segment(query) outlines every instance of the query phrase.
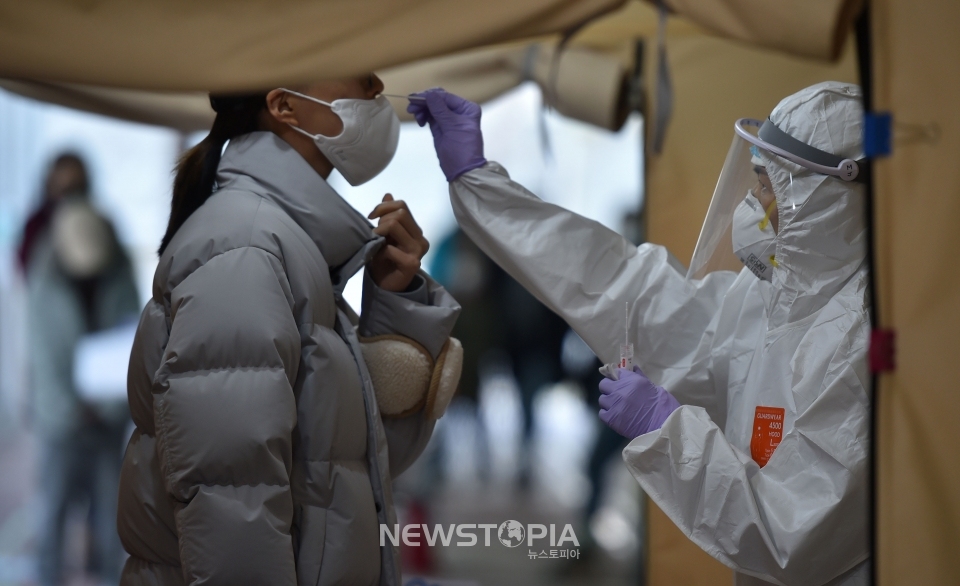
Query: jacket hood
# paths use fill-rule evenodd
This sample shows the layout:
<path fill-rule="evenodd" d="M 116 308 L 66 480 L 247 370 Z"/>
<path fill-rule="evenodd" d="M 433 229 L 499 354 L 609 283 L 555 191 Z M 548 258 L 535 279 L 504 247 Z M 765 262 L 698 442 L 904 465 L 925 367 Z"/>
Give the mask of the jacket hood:
<path fill-rule="evenodd" d="M 379 240 L 370 222 L 347 202 L 287 143 L 272 132 L 255 132 L 230 140 L 218 166 L 217 183 L 220 189 L 232 188 L 256 192 L 278 205 L 302 228 L 317 245 L 332 272 L 354 257 L 367 244 Z"/>
<path fill-rule="evenodd" d="M 817 173 L 761 150 L 777 199 L 779 222 L 776 257 L 780 267 L 773 274 L 774 293 L 769 326 L 776 327 L 810 315 L 819 310 L 848 283 L 863 265 L 866 253 L 866 233 L 864 219 L 864 185 Z M 860 87 L 836 82 L 825 82 L 807 88 L 782 100 L 770 115 L 771 121 L 792 137 L 823 151 L 854 160 L 862 158 L 862 111 Z"/>

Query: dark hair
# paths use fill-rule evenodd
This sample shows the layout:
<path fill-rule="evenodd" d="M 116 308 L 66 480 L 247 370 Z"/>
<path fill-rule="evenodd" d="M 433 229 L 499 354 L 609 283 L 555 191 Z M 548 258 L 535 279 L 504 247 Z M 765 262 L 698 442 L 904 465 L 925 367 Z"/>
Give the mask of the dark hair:
<path fill-rule="evenodd" d="M 86 165 L 82 157 L 78 153 L 70 151 L 64 151 L 57 155 L 50 165 L 46 177 L 48 182 L 55 169 L 68 165 L 73 165 L 80 171 L 81 183 L 78 187 L 83 195 L 87 195 L 90 191 L 89 176 Z M 45 183 L 44 190 L 46 191 L 47 187 Z M 45 197 L 50 194 L 44 193 Z"/>
<path fill-rule="evenodd" d="M 222 150 L 228 140 L 257 130 L 259 114 L 265 106 L 266 93 L 240 95 L 210 95 L 211 106 L 217 114 L 209 134 L 199 143 L 184 154 L 177 164 L 168 226 L 159 249 L 161 256 L 179 229 L 191 214 L 199 208 L 212 194 Z"/>

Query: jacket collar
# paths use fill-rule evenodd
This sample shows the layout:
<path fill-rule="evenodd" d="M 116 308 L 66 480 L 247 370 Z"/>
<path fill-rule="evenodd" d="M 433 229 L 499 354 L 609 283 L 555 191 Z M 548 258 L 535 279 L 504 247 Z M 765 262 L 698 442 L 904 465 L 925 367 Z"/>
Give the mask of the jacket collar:
<path fill-rule="evenodd" d="M 372 253 L 379 238 L 373 232 L 370 222 L 345 201 L 291 146 L 272 132 L 253 132 L 230 141 L 218 166 L 217 183 L 220 189 L 234 188 L 252 191 L 278 205 L 303 229 L 316 244 L 332 272 L 351 260 L 357 261 L 358 252 L 365 259 Z M 348 277 L 360 266 L 345 268 Z"/>

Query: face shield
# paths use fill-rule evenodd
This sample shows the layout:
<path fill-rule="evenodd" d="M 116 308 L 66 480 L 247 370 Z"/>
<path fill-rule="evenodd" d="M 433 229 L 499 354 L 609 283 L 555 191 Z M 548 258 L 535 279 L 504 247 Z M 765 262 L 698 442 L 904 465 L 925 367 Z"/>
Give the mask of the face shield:
<path fill-rule="evenodd" d="M 745 265 L 761 279 L 770 280 L 777 265 L 776 252 L 776 230 L 779 211 L 795 204 L 791 192 L 792 174 L 788 175 L 789 182 L 776 193 L 767 174 L 766 162 L 779 157 L 816 173 L 835 176 L 845 181 L 855 181 L 864 163 L 838 157 L 805 144 L 784 133 L 771 120 L 740 119 L 735 124 L 735 133 L 709 207 L 687 275 L 691 279 L 699 279 L 716 270 L 738 271 Z"/>

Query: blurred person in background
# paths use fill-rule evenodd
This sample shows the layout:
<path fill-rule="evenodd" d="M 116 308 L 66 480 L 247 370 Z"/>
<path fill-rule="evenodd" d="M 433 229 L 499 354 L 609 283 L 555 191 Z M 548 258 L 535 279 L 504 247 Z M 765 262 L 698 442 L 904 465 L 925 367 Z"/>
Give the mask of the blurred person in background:
<path fill-rule="evenodd" d="M 590 526 L 601 505 L 601 500 L 609 486 L 605 474 L 611 460 L 619 461 L 621 452 L 630 442 L 607 425 L 600 425 L 587 465 L 587 476 L 590 482 L 590 488 L 582 518 L 588 530 L 576 532 L 581 538 L 582 552 L 576 563 L 590 562 L 597 552 L 597 544 Z M 562 354 L 564 371 L 568 378 L 576 382 L 585 394 L 585 399 L 592 411 L 599 411 L 599 394 L 594 391 L 603 379 L 600 369 L 603 365 L 586 343 L 573 329 L 569 329 L 564 337 Z M 645 231 L 643 210 L 628 211 L 621 219 L 619 233 L 628 241 L 638 247 L 645 242 Z"/>
<path fill-rule="evenodd" d="M 529 487 L 532 472 L 529 453 L 533 428 L 533 404 L 536 394 L 543 389 L 562 380 L 561 347 L 567 326 L 564 321 L 542 304 L 487 256 L 458 228 L 449 234 L 438 246 L 431 273 L 454 294 L 463 308 L 452 335 L 468 342 L 464 349 L 464 362 L 458 399 L 470 399 L 475 405 L 479 399 L 479 387 L 485 369 L 508 372 L 517 381 L 523 412 L 520 481 L 521 488 Z"/>
<path fill-rule="evenodd" d="M 493 375 L 510 375 L 516 382 L 519 393 L 522 421 L 518 484 L 522 490 L 530 489 L 534 396 L 542 389 L 561 380 L 560 348 L 566 324 L 541 304 L 481 251 L 458 227 L 445 236 L 437 246 L 429 273 L 452 294 L 461 305 L 461 312 L 452 332 L 455 338 L 464 340 L 462 372 L 458 391 L 451 410 L 465 415 L 472 424 L 466 427 L 448 427 L 437 438 L 436 447 L 419 467 L 404 476 L 400 487 L 407 497 L 405 504 L 406 523 L 414 525 L 433 523 L 432 503 L 449 477 L 449 470 L 444 467 L 443 453 L 454 441 L 476 446 L 478 470 L 481 480 L 490 481 L 492 436 L 480 414 L 481 386 Z M 437 555 L 424 543 L 419 546 L 402 546 L 405 569 L 413 573 L 428 574 L 435 571 Z M 471 433 L 472 438 L 462 437 L 463 432 Z"/>
<path fill-rule="evenodd" d="M 66 152 L 55 159 L 46 176 L 42 203 L 26 223 L 18 257 L 27 282 L 30 372 L 33 390 L 31 418 L 41 446 L 39 464 L 43 512 L 39 538 L 39 575 L 42 584 L 59 584 L 63 579 L 64 531 L 67 514 L 73 505 L 87 506 L 89 523 L 88 571 L 106 583 L 118 583 L 122 553 L 116 529 L 117 491 L 124 433 L 130 419 L 125 403 L 94 401 L 83 398 L 74 385 L 74 358 L 77 345 L 86 334 L 108 329 L 137 316 L 140 305 L 130 261 L 117 240 L 112 224 L 90 204 L 90 186 L 86 166 L 78 155 Z"/>

